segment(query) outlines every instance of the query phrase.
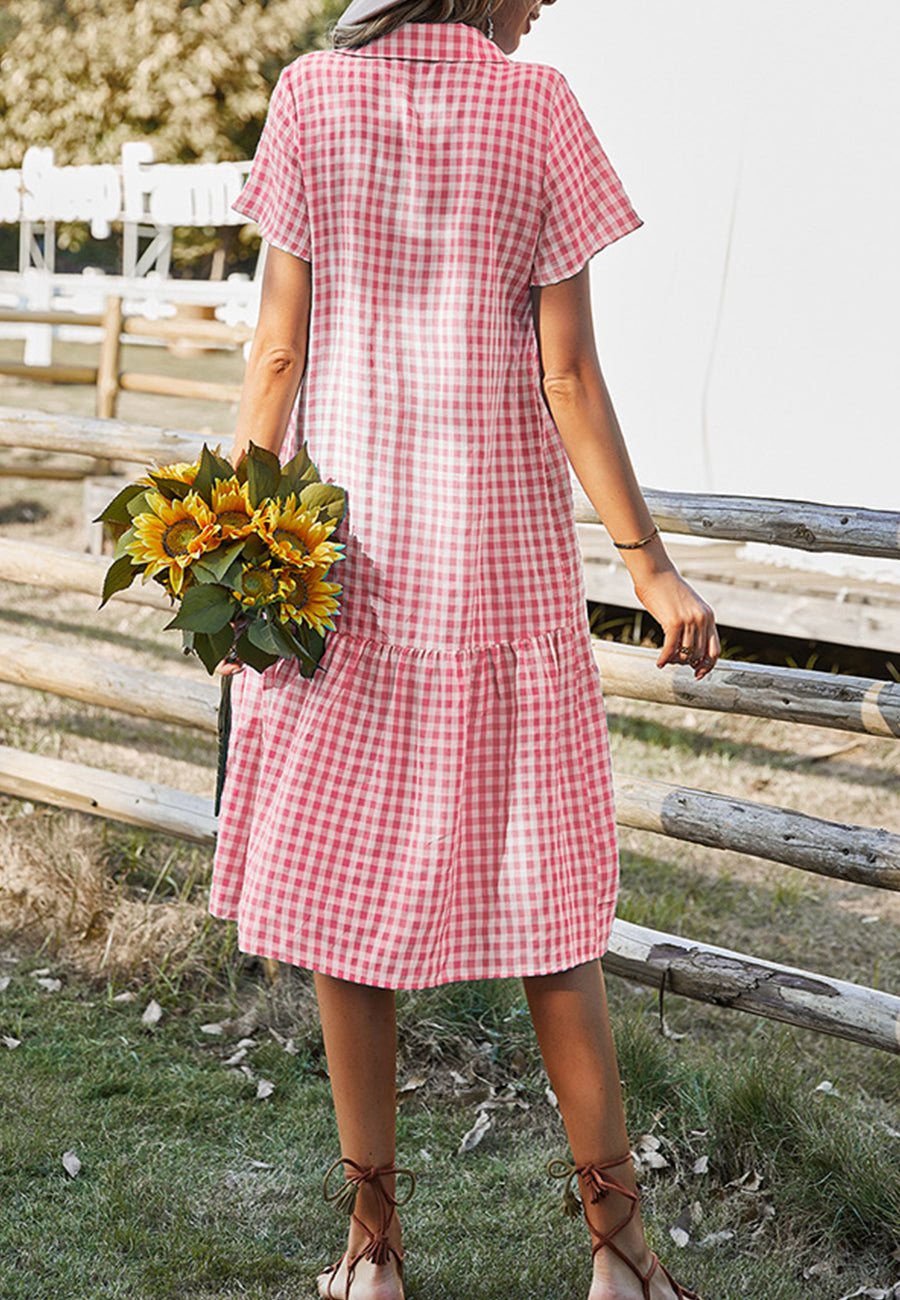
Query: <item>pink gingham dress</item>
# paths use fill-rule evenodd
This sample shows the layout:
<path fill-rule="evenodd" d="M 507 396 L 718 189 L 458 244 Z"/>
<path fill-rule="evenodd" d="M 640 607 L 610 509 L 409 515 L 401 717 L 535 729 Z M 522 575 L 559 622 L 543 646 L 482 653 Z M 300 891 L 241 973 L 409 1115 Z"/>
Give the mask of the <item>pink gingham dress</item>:
<path fill-rule="evenodd" d="M 336 631 L 329 633 L 321 671 L 303 680 L 291 660 L 235 678 L 233 726 L 210 903 L 214 915 L 238 920 L 240 949 L 368 985 L 409 989 L 465 979 L 550 973 L 600 957 L 607 945 L 617 890 L 618 859 L 604 702 L 591 649 L 567 458 L 543 399 L 529 288 L 570 278 L 602 247 L 641 224 L 565 79 L 553 68 L 509 60 L 482 32 L 464 24 L 409 24 L 359 50 L 307 53 L 282 73 L 247 186 L 234 206 L 257 222 L 267 242 L 313 263 L 313 298 L 307 368 L 284 457 L 304 438 L 323 478 L 346 487 L 349 510 L 336 535 L 346 543 L 346 557 L 332 573 L 345 586 Z"/>

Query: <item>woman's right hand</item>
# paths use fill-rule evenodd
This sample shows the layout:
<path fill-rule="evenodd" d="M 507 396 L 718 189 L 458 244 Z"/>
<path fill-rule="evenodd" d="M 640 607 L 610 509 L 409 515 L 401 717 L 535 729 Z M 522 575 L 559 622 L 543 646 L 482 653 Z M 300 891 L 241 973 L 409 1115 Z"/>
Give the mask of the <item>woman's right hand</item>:
<path fill-rule="evenodd" d="M 721 652 L 721 646 L 712 609 L 693 589 L 673 566 L 658 571 L 634 583 L 635 593 L 642 604 L 663 628 L 665 640 L 656 665 L 661 668 L 670 663 L 687 664 L 694 668 L 695 677 L 698 681 L 712 670 Z"/>

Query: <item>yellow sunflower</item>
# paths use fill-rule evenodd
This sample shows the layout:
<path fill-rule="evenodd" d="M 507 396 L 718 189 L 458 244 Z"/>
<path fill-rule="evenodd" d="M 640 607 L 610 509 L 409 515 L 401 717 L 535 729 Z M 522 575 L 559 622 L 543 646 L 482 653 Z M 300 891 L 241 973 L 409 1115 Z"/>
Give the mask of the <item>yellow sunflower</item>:
<path fill-rule="evenodd" d="M 175 595 L 179 594 L 184 586 L 185 571 L 190 564 L 220 543 L 215 517 L 197 493 L 190 493 L 182 500 L 169 501 L 158 492 L 148 492 L 146 498 L 149 509 L 135 516 L 133 523 L 134 536 L 124 547 L 137 563 L 147 564 L 145 579 L 165 571 L 166 584 Z"/>
<path fill-rule="evenodd" d="M 219 480 L 212 487 L 212 509 L 223 540 L 233 540 L 248 536 L 254 529 L 254 511 L 250 503 L 247 485 L 241 484 L 236 477 L 227 480 Z"/>
<path fill-rule="evenodd" d="M 292 494 L 283 502 L 271 501 L 262 516 L 261 534 L 275 557 L 290 565 L 326 568 L 341 557 L 343 544 L 327 540 L 336 526 L 336 521 L 320 522 L 316 515 L 298 507 L 296 497 Z"/>
<path fill-rule="evenodd" d="M 285 598 L 287 592 L 293 585 L 293 580 L 284 578 L 280 572 L 272 570 L 267 561 L 259 565 L 243 564 L 237 588 L 232 593 L 245 608 L 263 608 Z"/>
<path fill-rule="evenodd" d="M 290 584 L 284 592 L 279 617 L 283 622 L 302 621 L 324 635 L 326 628 L 335 629 L 331 616 L 340 608 L 336 596 L 341 590 L 341 584 L 324 582 L 322 568 L 304 568 L 292 572 L 290 579 Z"/>
<path fill-rule="evenodd" d="M 192 486 L 199 471 L 199 461 L 191 463 L 181 462 L 155 468 L 152 473 L 157 477 L 185 483 Z M 153 486 L 153 481 L 148 474 L 137 481 L 143 484 Z"/>

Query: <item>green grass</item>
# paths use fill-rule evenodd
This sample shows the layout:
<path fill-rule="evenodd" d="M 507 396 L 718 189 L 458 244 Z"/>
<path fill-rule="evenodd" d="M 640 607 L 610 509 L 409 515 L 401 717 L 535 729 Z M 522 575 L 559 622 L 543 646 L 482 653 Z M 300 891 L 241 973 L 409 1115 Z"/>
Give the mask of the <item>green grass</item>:
<path fill-rule="evenodd" d="M 167 1013 L 152 1031 L 140 1023 L 149 989 L 131 1003 L 114 1003 L 115 988 L 68 977 L 61 993 L 42 993 L 29 973 L 37 959 L 2 965 L 13 979 L 0 998 L 0 1030 L 23 1041 L 0 1057 L 0 1297 L 20 1300 L 311 1295 L 314 1271 L 340 1250 L 342 1222 L 320 1201 L 320 1178 L 337 1148 L 320 1038 L 307 978 L 287 971 L 273 988 L 261 982 L 251 962 L 235 976 L 234 989 L 209 1000 L 183 986 L 169 994 L 155 985 Z M 666 1010 L 688 1037 L 676 1043 L 658 1035 L 654 997 L 614 982 L 610 989 L 633 1143 L 649 1131 L 659 1137 L 670 1168 L 647 1174 L 643 1200 L 651 1237 L 677 1274 L 711 1300 L 743 1296 L 835 1300 L 869 1276 L 891 1277 L 890 1253 L 900 1238 L 900 1141 L 887 1133 L 889 1074 L 896 1091 L 896 1061 L 872 1092 L 860 1084 L 876 1054 L 731 1014 L 731 1035 L 744 1049 L 722 1053 L 724 1019 L 710 1030 L 697 1023 L 699 1009 L 671 998 Z M 518 981 L 499 981 L 403 995 L 399 1000 L 402 1077 L 421 1072 L 427 1083 L 398 1110 L 399 1159 L 417 1169 L 420 1184 L 406 1214 L 410 1300 L 507 1300 L 516 1293 L 542 1300 L 584 1300 L 588 1271 L 584 1229 L 560 1217 L 558 1192 L 545 1176 L 546 1160 L 567 1150 L 560 1118 L 550 1104 Z M 478 1149 L 463 1158 L 456 1151 L 475 1114 L 471 1101 L 460 1102 L 450 1069 L 515 1091 L 528 1108 L 500 1112 Z M 269 1100 L 256 1101 L 256 1081 L 223 1064 L 236 1044 L 200 1033 L 200 1026 L 257 1003 L 262 1018 L 245 1063 L 276 1086 Z M 702 1216 L 685 1251 L 673 1246 L 667 1229 L 694 1203 Z M 72 1149 L 83 1162 L 77 1178 L 69 1178 L 60 1161 Z M 815 1092 L 827 1064 L 839 1096 Z M 756 1191 L 728 1185 L 754 1171 L 760 1178 Z M 296 1054 L 289 1054 L 269 1031 L 293 1037 Z M 726 1231 L 731 1238 L 702 1249 L 703 1238 Z M 830 1272 L 803 1280 L 803 1270 L 823 1263 Z M 709 1156 L 709 1174 L 691 1172 L 701 1155 Z"/>

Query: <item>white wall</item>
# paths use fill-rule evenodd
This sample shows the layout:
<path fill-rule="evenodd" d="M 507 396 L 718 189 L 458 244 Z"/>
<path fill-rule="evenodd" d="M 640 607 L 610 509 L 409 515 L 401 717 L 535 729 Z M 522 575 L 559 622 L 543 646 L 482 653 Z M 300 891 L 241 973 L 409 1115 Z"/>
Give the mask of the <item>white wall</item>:
<path fill-rule="evenodd" d="M 900 509 L 900 126 L 900 7 L 895 0 L 756 0 L 752 6 L 719 0 L 561 0 L 545 10 L 516 57 L 555 65 L 566 72 L 646 225 L 594 259 L 593 282 L 601 357 L 642 483 L 650 487 L 781 496 Z"/>

